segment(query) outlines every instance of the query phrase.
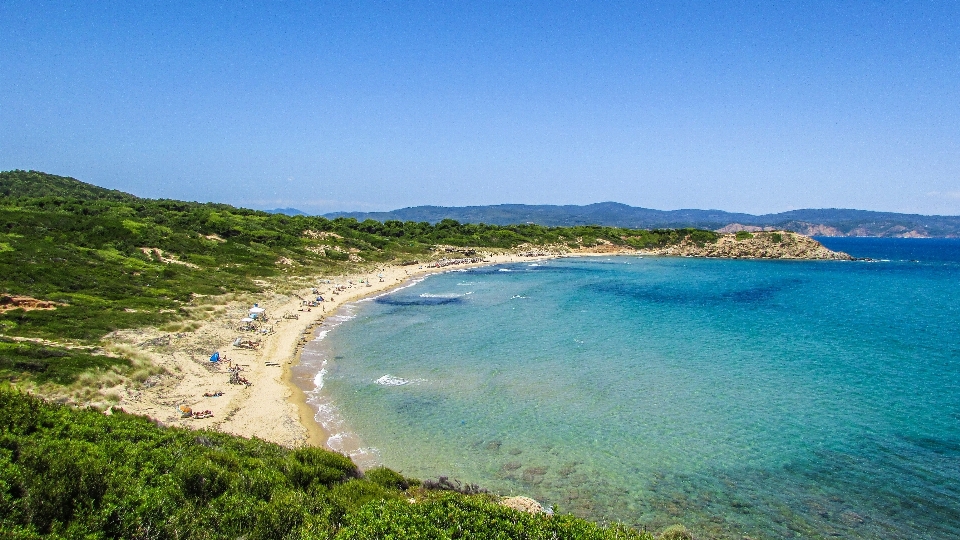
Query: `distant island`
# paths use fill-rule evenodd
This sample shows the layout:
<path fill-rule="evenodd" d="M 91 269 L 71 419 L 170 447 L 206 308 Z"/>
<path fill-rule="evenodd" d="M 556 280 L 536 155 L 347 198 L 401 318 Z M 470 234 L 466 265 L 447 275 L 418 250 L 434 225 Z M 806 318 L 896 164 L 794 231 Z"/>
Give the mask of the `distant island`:
<path fill-rule="evenodd" d="M 686 209 L 666 211 L 636 207 L 614 202 L 604 202 L 586 205 L 538 205 L 510 204 L 456 207 L 428 206 L 411 207 L 385 212 L 339 212 L 324 214 L 325 218 L 351 217 L 361 221 L 369 219 L 384 222 L 392 220 L 437 223 L 445 219 L 452 219 L 462 223 L 482 223 L 494 225 L 509 225 L 531 223 L 543 226 L 565 226 L 594 225 L 635 229 L 670 228 L 690 228 L 707 229 L 725 233 L 785 230 L 809 236 L 910 237 L 920 238 L 937 237 L 960 237 L 960 216 L 933 216 L 847 209 L 804 209 L 772 214 L 758 215 L 711 210 Z M 292 209 L 283 209 L 283 213 L 290 213 Z"/>

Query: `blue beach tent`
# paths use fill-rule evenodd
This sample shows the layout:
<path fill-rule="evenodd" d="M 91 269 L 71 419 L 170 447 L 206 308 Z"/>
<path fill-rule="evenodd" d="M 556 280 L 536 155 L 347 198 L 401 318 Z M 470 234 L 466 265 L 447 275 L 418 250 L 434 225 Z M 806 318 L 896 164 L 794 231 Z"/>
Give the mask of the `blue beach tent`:
<path fill-rule="evenodd" d="M 219 352 L 215 352 L 210 358 L 210 362 L 218 362 L 220 358 L 220 356 Z"/>

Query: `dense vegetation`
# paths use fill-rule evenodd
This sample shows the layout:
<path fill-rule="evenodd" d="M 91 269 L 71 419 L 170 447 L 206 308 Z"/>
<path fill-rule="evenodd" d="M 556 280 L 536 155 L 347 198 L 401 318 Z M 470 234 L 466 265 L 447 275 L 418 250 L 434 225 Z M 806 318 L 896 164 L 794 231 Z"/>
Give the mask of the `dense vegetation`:
<path fill-rule="evenodd" d="M 64 538 L 191 539 L 238 538 L 259 539 L 362 539 L 375 538 L 438 539 L 448 538 L 507 539 L 651 539 L 650 535 L 616 527 L 605 528 L 567 515 L 531 515 L 500 506 L 492 496 L 428 490 L 388 469 L 378 469 L 362 474 L 346 456 L 314 448 L 289 450 L 271 443 L 212 432 L 162 428 L 147 419 L 121 413 L 108 416 L 97 411 L 50 404 L 12 391 L 0 389 L 0 534 L 5 538 Z"/>

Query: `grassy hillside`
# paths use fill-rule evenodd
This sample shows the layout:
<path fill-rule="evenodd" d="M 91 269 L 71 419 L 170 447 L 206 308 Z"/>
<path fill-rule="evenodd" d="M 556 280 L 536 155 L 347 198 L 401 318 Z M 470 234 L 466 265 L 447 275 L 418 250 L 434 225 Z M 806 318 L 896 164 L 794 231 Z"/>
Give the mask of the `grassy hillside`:
<path fill-rule="evenodd" d="M 383 538 L 426 539 L 478 538 L 525 539 L 652 539 L 650 535 L 618 527 L 607 528 L 566 515 L 531 515 L 500 506 L 492 496 L 428 490 L 388 469 L 376 469 L 362 474 L 346 456 L 314 448 L 287 450 L 275 444 L 217 433 L 163 428 L 144 418 L 118 413 L 109 417 L 97 411 L 54 405 L 0 388 L 0 534 L 3 538 L 172 539 L 360 539 Z"/>

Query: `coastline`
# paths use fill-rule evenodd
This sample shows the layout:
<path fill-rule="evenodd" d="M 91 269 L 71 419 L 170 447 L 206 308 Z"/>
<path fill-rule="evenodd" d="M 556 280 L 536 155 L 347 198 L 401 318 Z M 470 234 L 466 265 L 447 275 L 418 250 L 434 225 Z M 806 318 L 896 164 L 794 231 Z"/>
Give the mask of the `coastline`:
<path fill-rule="evenodd" d="M 202 297 L 193 309 L 205 309 L 208 316 L 191 322 L 197 325 L 192 331 L 170 332 L 149 328 L 117 331 L 107 337 L 108 345 L 124 353 L 148 357 L 164 373 L 149 377 L 142 385 L 125 389 L 118 397 L 116 406 L 130 413 L 145 415 L 163 424 L 194 429 L 212 429 L 247 437 L 256 437 L 290 447 L 309 445 L 330 448 L 330 436 L 316 419 L 317 411 L 308 402 L 308 394 L 293 379 L 293 368 L 300 363 L 303 346 L 313 339 L 314 330 L 344 305 L 405 286 L 411 279 L 461 268 L 473 268 L 511 262 L 544 260 L 563 257 L 631 255 L 644 256 L 692 256 L 686 253 L 666 253 L 598 243 L 594 246 L 572 250 L 554 246 L 520 246 L 508 251 L 478 253 L 483 261 L 440 267 L 421 265 L 382 265 L 351 274 L 302 276 L 259 283 L 264 290 L 256 294 L 229 294 L 204 302 Z M 273 331 L 262 335 L 239 332 L 235 326 L 255 302 L 265 308 L 270 318 L 266 325 Z M 254 350 L 236 348 L 230 344 L 238 337 L 260 339 L 260 347 Z M 230 375 L 227 367 L 242 366 L 241 375 L 253 385 L 229 385 Z M 302 305 L 302 298 L 312 297 L 314 288 L 326 301 L 308 311 Z M 205 418 L 181 417 L 181 407 L 213 414 Z M 772 256 L 764 244 L 764 252 L 755 258 L 802 258 Z M 213 364 L 208 359 L 216 350 L 224 360 Z M 456 258 L 461 249 L 450 246 L 445 250 Z M 216 398 L 203 396 L 220 392 Z M 809 258 L 826 258 L 820 253 Z"/>
<path fill-rule="evenodd" d="M 194 308 L 209 315 L 189 321 L 196 326 L 190 331 L 164 331 L 157 328 L 142 328 L 117 331 L 105 337 L 107 347 L 120 354 L 148 359 L 161 373 L 152 375 L 141 384 L 129 386 L 118 392 L 115 407 L 129 413 L 147 416 L 163 425 L 194 429 L 210 429 L 251 438 L 255 437 L 293 448 L 307 445 L 327 448 L 330 436 L 315 419 L 317 413 L 307 401 L 307 395 L 292 379 L 292 368 L 298 364 L 305 343 L 313 339 L 314 330 L 343 305 L 388 292 L 418 277 L 452 270 L 504 263 L 522 258 L 512 253 L 486 255 L 483 262 L 436 268 L 386 265 L 366 271 L 334 276 L 321 275 L 262 284 L 264 291 L 256 294 L 228 294 L 223 297 L 201 298 Z M 255 302 L 267 310 L 269 333 L 261 334 L 239 331 L 236 326 Z M 314 288 L 327 301 L 309 310 L 301 305 L 301 298 L 310 297 Z M 230 384 L 230 367 L 241 366 L 240 375 L 250 381 L 252 385 Z M 257 349 L 237 348 L 231 344 L 239 337 L 261 341 Z M 198 418 L 181 415 L 182 406 L 196 412 L 209 411 L 213 416 Z M 210 362 L 210 355 L 220 352 L 221 362 Z M 333 294 L 335 283 L 347 287 Z"/>
<path fill-rule="evenodd" d="M 419 268 L 388 266 L 377 272 L 383 275 L 384 283 L 375 282 L 371 288 L 361 288 L 353 294 L 345 293 L 341 296 L 335 297 L 323 304 L 325 311 L 307 330 L 312 333 L 313 329 L 329 317 L 336 315 L 339 310 L 348 304 L 355 303 L 370 297 L 384 294 L 409 285 L 410 281 L 430 275 L 448 272 L 458 269 L 473 268 L 515 262 L 518 256 L 514 254 L 499 254 L 486 257 L 483 262 L 460 264 L 450 267 L 433 268 L 429 267 Z M 304 347 L 309 341 L 295 343 L 295 357 L 289 364 L 285 365 L 283 381 L 290 391 L 289 401 L 297 407 L 300 422 L 308 433 L 305 444 L 334 450 L 329 444 L 330 437 L 334 435 L 326 430 L 316 419 L 317 411 L 307 402 L 308 396 L 293 378 L 293 368 L 299 365 Z M 534 257 L 522 257 L 522 260 L 540 260 L 559 257 L 560 255 L 545 255 Z M 352 275 L 342 279 L 356 281 L 359 275 Z"/>

